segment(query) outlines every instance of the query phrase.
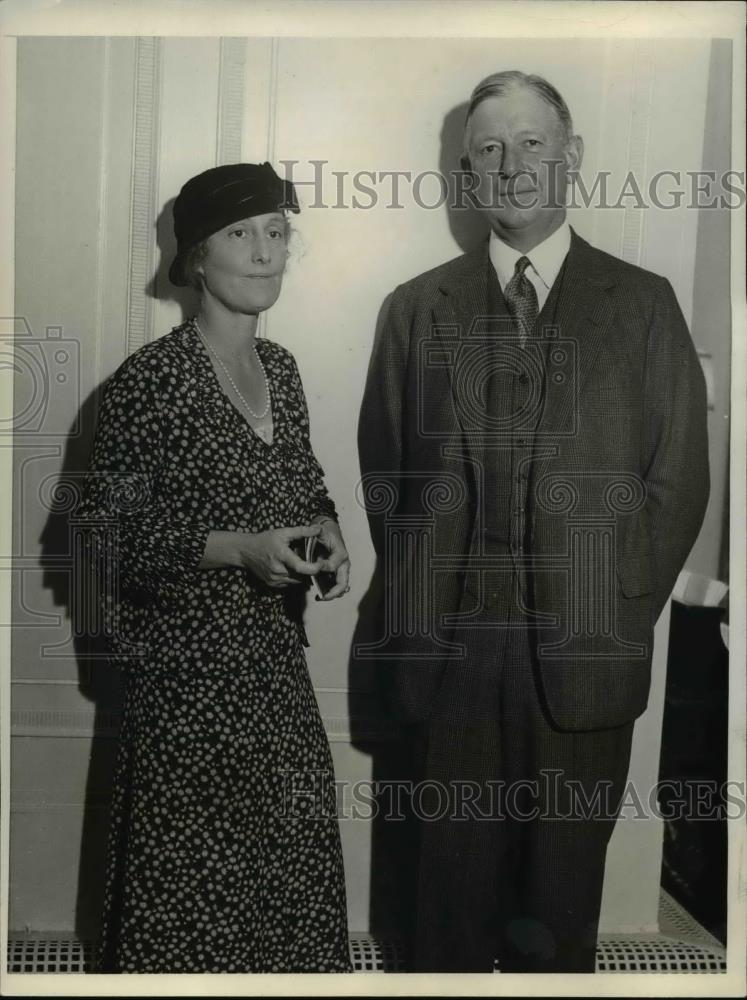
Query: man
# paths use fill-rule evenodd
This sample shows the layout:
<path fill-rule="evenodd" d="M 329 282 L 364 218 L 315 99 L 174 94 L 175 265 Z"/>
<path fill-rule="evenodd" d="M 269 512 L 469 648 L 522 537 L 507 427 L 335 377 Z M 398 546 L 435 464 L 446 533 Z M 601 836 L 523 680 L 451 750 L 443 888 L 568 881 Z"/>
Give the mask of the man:
<path fill-rule="evenodd" d="M 412 968 L 416 971 L 490 971 L 496 958 L 504 971 L 593 972 L 606 849 L 625 786 L 634 720 L 646 709 L 654 627 L 702 523 L 709 487 L 704 379 L 686 326 L 668 280 L 594 249 L 568 226 L 565 207 L 567 185 L 582 161 L 583 146 L 561 94 L 539 77 L 512 71 L 489 76 L 474 90 L 466 117 L 463 162 L 491 228 L 489 243 L 396 288 L 374 348 L 361 414 L 359 442 L 370 521 L 389 609 L 381 650 L 393 711 L 412 726 L 421 747 L 418 897 Z M 390 505 L 381 504 L 381 481 L 388 483 Z"/>

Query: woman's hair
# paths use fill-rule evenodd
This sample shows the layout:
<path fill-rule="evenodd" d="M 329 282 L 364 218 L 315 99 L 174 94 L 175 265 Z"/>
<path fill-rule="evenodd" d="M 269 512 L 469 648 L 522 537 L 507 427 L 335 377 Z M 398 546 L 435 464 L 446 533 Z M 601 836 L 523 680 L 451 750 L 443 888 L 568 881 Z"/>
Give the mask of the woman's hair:
<path fill-rule="evenodd" d="M 288 268 L 296 263 L 304 256 L 307 251 L 307 246 L 304 241 L 300 230 L 287 219 L 286 239 L 288 250 Z"/>
<path fill-rule="evenodd" d="M 202 288 L 202 278 L 197 269 L 207 256 L 208 248 L 208 241 L 209 237 L 207 237 L 196 244 L 189 249 L 184 262 L 183 271 L 188 284 L 195 290 L 199 292 Z"/>
<path fill-rule="evenodd" d="M 210 237 L 208 236 L 190 248 L 185 258 L 183 269 L 188 285 L 198 292 L 202 291 L 202 277 L 198 269 L 208 255 L 208 245 Z M 283 212 L 285 227 L 286 246 L 291 247 L 291 240 L 298 235 L 297 231 Z M 289 256 L 291 251 L 289 248 Z"/>
<path fill-rule="evenodd" d="M 573 135 L 572 117 L 565 101 L 557 89 L 544 78 L 534 74 L 527 74 L 517 70 L 512 70 L 495 73 L 487 77 L 476 86 L 471 95 L 465 122 L 462 160 L 464 168 L 468 170 L 469 121 L 478 105 L 488 98 L 496 96 L 502 96 L 518 88 L 525 87 L 533 91 L 555 110 L 566 141 Z"/>

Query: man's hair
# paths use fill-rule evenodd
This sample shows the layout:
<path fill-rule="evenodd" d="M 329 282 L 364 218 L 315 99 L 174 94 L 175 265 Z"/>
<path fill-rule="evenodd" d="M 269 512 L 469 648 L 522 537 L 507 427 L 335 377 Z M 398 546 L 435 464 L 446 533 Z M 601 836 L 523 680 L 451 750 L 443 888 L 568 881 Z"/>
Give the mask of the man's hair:
<path fill-rule="evenodd" d="M 566 140 L 570 139 L 573 133 L 572 117 L 565 101 L 555 87 L 542 77 L 534 74 L 527 74 L 517 70 L 510 70 L 492 74 L 481 81 L 474 89 L 471 95 L 466 117 L 464 131 L 464 145 L 462 163 L 464 169 L 469 169 L 469 162 L 467 146 L 469 120 L 477 106 L 490 97 L 503 96 L 515 89 L 524 87 L 532 90 L 555 110 Z"/>

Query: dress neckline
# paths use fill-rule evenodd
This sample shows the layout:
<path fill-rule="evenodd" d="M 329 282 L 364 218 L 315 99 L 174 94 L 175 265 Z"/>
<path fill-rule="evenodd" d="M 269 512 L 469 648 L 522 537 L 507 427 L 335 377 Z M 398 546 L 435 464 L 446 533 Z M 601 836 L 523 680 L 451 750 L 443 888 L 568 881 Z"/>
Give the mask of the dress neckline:
<path fill-rule="evenodd" d="M 265 449 L 275 449 L 278 442 L 280 422 L 278 418 L 280 408 L 278 404 L 271 372 L 268 368 L 268 354 L 265 341 L 260 338 L 255 338 L 255 346 L 265 369 L 268 391 L 270 395 L 270 412 L 272 419 L 273 435 L 270 443 L 249 423 L 244 414 L 223 389 L 210 356 L 195 325 L 193 316 L 186 322 L 199 358 L 207 386 L 211 389 L 214 397 L 219 398 L 219 404 L 229 419 L 237 420 L 254 441 L 258 441 Z"/>

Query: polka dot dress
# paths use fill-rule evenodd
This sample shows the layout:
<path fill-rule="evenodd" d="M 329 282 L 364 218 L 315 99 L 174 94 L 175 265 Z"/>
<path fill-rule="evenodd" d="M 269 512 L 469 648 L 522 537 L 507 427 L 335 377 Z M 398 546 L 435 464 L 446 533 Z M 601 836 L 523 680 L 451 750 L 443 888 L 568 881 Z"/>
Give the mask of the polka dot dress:
<path fill-rule="evenodd" d="M 345 888 L 331 754 L 306 665 L 300 603 L 238 568 L 197 569 L 210 529 L 254 532 L 307 523 L 317 513 L 335 514 L 310 444 L 306 404 L 295 360 L 283 347 L 266 340 L 256 342 L 270 386 L 274 429 L 272 445 L 259 438 L 223 392 L 193 323 L 188 321 L 129 357 L 107 383 L 102 402 L 86 490 L 78 515 L 89 523 L 90 552 L 98 570 L 113 662 L 122 670 L 125 698 L 111 809 L 102 933 L 94 967 L 101 972 L 352 972 L 348 949 Z"/>

